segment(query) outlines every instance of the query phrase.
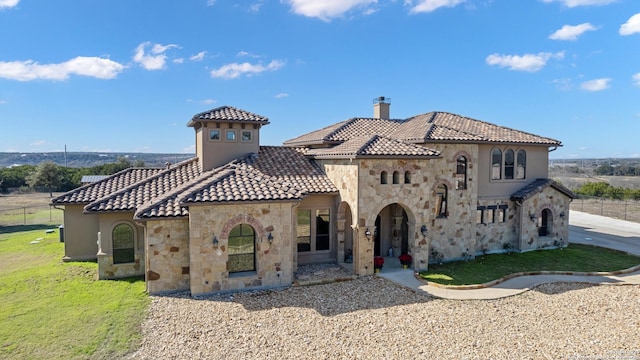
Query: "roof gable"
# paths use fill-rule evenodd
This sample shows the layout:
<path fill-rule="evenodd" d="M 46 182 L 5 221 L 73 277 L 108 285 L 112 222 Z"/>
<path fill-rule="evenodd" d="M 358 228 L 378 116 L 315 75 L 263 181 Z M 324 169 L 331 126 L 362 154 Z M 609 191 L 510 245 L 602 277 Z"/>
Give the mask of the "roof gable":
<path fill-rule="evenodd" d="M 538 179 L 527 185 L 522 188 L 511 195 L 511 200 L 521 202 L 526 200 L 541 192 L 545 189 L 550 186 L 572 199 L 578 198 L 571 190 L 570 190 L 559 183 L 551 179 Z"/>

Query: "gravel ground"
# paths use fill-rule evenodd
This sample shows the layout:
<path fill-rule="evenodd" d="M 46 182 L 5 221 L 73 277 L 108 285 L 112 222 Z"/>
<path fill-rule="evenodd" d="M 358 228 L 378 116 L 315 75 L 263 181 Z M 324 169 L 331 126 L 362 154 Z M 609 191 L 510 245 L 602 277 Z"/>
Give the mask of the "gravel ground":
<path fill-rule="evenodd" d="M 379 277 L 369 276 L 351 281 L 273 291 L 250 292 L 193 299 L 186 294 L 153 298 L 148 319 L 143 325 L 143 342 L 138 352 L 131 356 L 135 359 L 640 359 L 640 286 L 628 286 L 573 284 L 548 284 L 514 297 L 488 301 L 473 300 L 461 301 L 436 299 L 410 291 Z"/>

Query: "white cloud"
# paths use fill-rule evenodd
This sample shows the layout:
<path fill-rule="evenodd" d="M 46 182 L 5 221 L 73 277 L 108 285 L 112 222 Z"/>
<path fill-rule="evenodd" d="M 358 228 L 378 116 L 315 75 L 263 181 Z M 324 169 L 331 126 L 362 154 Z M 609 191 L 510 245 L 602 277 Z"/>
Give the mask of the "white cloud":
<path fill-rule="evenodd" d="M 330 21 L 331 19 L 339 17 L 351 10 L 358 7 L 362 7 L 366 9 L 368 6 L 377 2 L 377 0 L 281 0 L 291 5 L 293 12 L 299 15 L 318 18 L 324 21 Z"/>
<path fill-rule="evenodd" d="M 277 70 L 284 66 L 284 62 L 278 60 L 274 60 L 265 66 L 261 64 L 252 64 L 247 62 L 243 63 L 233 63 L 224 65 L 218 69 L 212 70 L 210 73 L 213 78 L 234 79 L 244 75 L 248 77 L 264 72 Z"/>
<path fill-rule="evenodd" d="M 583 23 L 575 26 L 569 25 L 565 25 L 560 29 L 555 32 L 549 36 L 549 39 L 556 40 L 568 40 L 572 41 L 576 40 L 579 36 L 588 31 L 593 31 L 598 29 L 595 26 L 589 23 Z"/>
<path fill-rule="evenodd" d="M 216 1 L 217 0 L 207 0 L 207 6 L 211 6 L 215 5 Z"/>
<path fill-rule="evenodd" d="M 404 4 L 412 7 L 410 11 L 412 13 L 417 13 L 432 12 L 442 7 L 454 7 L 466 1 L 467 0 L 418 0 L 416 5 L 414 6 L 414 0 L 405 0 Z"/>
<path fill-rule="evenodd" d="M 586 91 L 590 91 L 594 92 L 597 91 L 601 91 L 609 88 L 610 86 L 611 78 L 601 78 L 599 79 L 595 79 L 583 82 L 580 86 L 580 88 Z"/>
<path fill-rule="evenodd" d="M 558 59 L 564 59 L 564 52 L 554 53 L 542 52 L 537 54 L 526 54 L 521 56 L 517 55 L 511 55 L 491 54 L 486 59 L 486 63 L 490 65 L 496 65 L 502 67 L 506 67 L 510 70 L 519 71 L 535 72 L 543 68 L 549 60 L 553 58 Z"/>
<path fill-rule="evenodd" d="M 206 51 L 202 51 L 197 54 L 190 57 L 189 60 L 194 61 L 201 61 L 203 60 L 205 55 L 206 55 Z"/>
<path fill-rule="evenodd" d="M 556 2 L 560 2 L 564 5 L 570 8 L 581 6 L 604 5 L 606 5 L 618 1 L 616 0 L 543 0 L 543 2 L 547 3 Z"/>
<path fill-rule="evenodd" d="M 633 75 L 632 74 L 632 78 L 635 84 L 640 87 L 640 72 L 638 73 L 637 73 Z"/>
<path fill-rule="evenodd" d="M 41 140 L 37 140 L 35 141 L 31 143 L 30 142 L 30 146 L 41 146 L 47 143 L 45 142 L 47 141 Z"/>
<path fill-rule="evenodd" d="M 629 18 L 626 23 L 622 24 L 619 30 L 619 34 L 624 36 L 629 35 L 636 33 L 640 33 L 640 13 L 637 13 Z"/>
<path fill-rule="evenodd" d="M 133 58 L 134 62 L 138 63 L 147 70 L 159 70 L 164 68 L 166 61 L 167 57 L 165 54 L 166 51 L 172 48 L 178 48 L 178 46 L 173 44 L 166 45 L 156 44 L 151 45 L 151 42 L 144 42 L 139 45 L 135 50 L 135 54 Z M 151 47 L 151 55 L 146 53 L 147 47 Z"/>
<path fill-rule="evenodd" d="M 275 95 L 276 96 L 274 97 L 278 99 L 287 97 L 290 95 L 287 93 L 279 93 Z"/>
<path fill-rule="evenodd" d="M 123 65 L 109 59 L 94 57 L 76 57 L 76 58 L 57 64 L 46 64 L 42 65 L 32 60 L 8 62 L 0 62 L 0 78 L 4 78 L 21 81 L 29 81 L 37 79 L 56 80 L 65 80 L 72 74 L 97 78 L 102 79 L 111 79 L 116 77 L 124 69 Z"/>
<path fill-rule="evenodd" d="M 259 1 L 259 2 L 253 4 L 249 6 L 249 12 L 254 12 L 252 13 L 259 12 L 261 8 L 263 5 L 263 1 Z"/>
<path fill-rule="evenodd" d="M 173 59 L 172 62 L 177 64 L 181 64 L 184 63 L 184 58 L 175 58 L 177 59 Z"/>
<path fill-rule="evenodd" d="M 235 55 L 238 57 L 245 57 L 258 58 L 262 57 L 259 55 L 253 54 L 249 52 L 245 51 L 240 51 Z"/>
<path fill-rule="evenodd" d="M 5 8 L 9 8 L 17 6 L 17 5 L 19 2 L 19 0 L 0 0 L 0 9 Z"/>

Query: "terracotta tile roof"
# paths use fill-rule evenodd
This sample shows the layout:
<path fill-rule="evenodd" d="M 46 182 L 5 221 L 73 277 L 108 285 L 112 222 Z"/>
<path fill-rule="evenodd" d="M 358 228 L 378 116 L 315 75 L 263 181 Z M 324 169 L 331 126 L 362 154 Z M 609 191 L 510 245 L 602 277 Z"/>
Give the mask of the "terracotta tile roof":
<path fill-rule="evenodd" d="M 52 199 L 51 204 L 88 204 L 123 188 L 130 186 L 151 176 L 155 175 L 164 170 L 163 168 L 129 168 L 107 177 L 99 181 L 82 186 Z"/>
<path fill-rule="evenodd" d="M 251 154 L 243 158 L 235 160 L 223 166 L 203 173 L 189 182 L 168 192 L 162 196 L 154 199 L 140 206 L 135 215 L 136 219 L 145 219 L 167 217 L 179 217 L 188 215 L 187 206 L 199 203 L 222 203 L 252 201 L 290 201 L 299 200 L 307 194 L 335 193 L 339 191 L 316 163 L 304 156 L 302 149 L 285 147 L 263 146 L 258 154 Z"/>
<path fill-rule="evenodd" d="M 269 118 L 229 106 L 222 106 L 217 108 L 194 115 L 192 119 L 187 124 L 187 126 L 194 126 L 198 123 L 205 122 L 218 122 L 222 121 L 227 122 L 231 121 L 236 122 L 253 123 L 265 125 L 269 123 Z"/>
<path fill-rule="evenodd" d="M 425 140 L 434 142 L 444 141 L 483 142 L 531 144 L 553 146 L 560 146 L 560 141 L 553 139 L 540 136 L 498 125 L 458 115 L 445 112 L 432 112 L 407 119 L 404 125 L 410 128 L 424 129 L 428 125 L 432 125 L 426 128 Z M 394 137 L 402 139 L 406 136 L 406 131 L 401 134 L 396 134 Z M 415 122 L 418 124 L 411 124 Z"/>
<path fill-rule="evenodd" d="M 569 197 L 573 199 L 578 197 L 570 190 L 565 187 L 559 183 L 551 179 L 546 179 L 538 179 L 529 184 L 517 191 L 511 195 L 511 200 L 521 202 L 526 200 L 539 193 L 545 189 L 550 186 Z"/>
<path fill-rule="evenodd" d="M 284 142 L 285 146 L 309 145 L 324 144 L 335 144 L 343 142 L 357 136 L 373 135 L 390 136 L 400 125 L 403 120 L 389 120 L 369 118 L 353 118 L 298 137 Z"/>
<path fill-rule="evenodd" d="M 428 148 L 376 135 L 371 136 L 363 136 L 355 137 L 331 148 L 311 149 L 305 153 L 316 158 L 350 158 L 373 157 L 389 157 L 430 158 L 439 156 L 440 152 Z"/>
<path fill-rule="evenodd" d="M 462 116 L 445 112 L 432 112 L 418 115 L 405 120 L 392 120 L 357 118 L 338 123 L 284 142 L 284 146 L 336 145 L 358 136 L 375 135 L 392 138 L 407 142 L 417 143 L 440 142 L 505 143 L 529 144 L 551 146 L 561 146 L 560 141 Z"/>
<path fill-rule="evenodd" d="M 86 213 L 108 211 L 133 211 L 139 206 L 159 196 L 194 179 L 201 173 L 198 158 L 192 158 L 192 159 L 184 161 L 173 166 L 130 186 L 118 190 L 85 206 L 84 210 Z"/>
<path fill-rule="evenodd" d="M 221 169 L 208 181 L 204 181 L 193 190 L 181 195 L 181 202 L 185 204 L 207 202 L 223 202 L 275 200 L 298 200 L 307 194 L 337 193 L 338 189 L 327 177 L 319 166 L 309 159 L 298 149 L 285 147 L 262 146 L 259 154 L 252 154 L 242 159 L 233 162 Z"/>

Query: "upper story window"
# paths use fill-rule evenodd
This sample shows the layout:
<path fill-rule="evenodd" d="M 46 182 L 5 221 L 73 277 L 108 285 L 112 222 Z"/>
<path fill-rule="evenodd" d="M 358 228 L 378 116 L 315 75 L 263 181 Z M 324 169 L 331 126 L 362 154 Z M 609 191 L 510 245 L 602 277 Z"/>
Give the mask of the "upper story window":
<path fill-rule="evenodd" d="M 514 156 L 514 151 L 511 149 L 506 149 L 504 155 L 504 171 L 505 179 L 514 179 L 514 165 L 515 161 Z"/>
<path fill-rule="evenodd" d="M 447 186 L 443 184 L 439 184 L 436 190 L 436 217 L 447 217 L 447 203 L 448 191 Z"/>
<path fill-rule="evenodd" d="M 465 156 L 459 156 L 456 161 L 457 164 L 456 169 L 456 189 L 460 190 L 467 188 L 467 160 Z"/>
<path fill-rule="evenodd" d="M 243 130 L 241 133 L 241 141 L 244 142 L 251 142 L 252 140 L 252 132 L 249 130 Z"/>
<path fill-rule="evenodd" d="M 387 173 L 386 171 L 382 171 L 380 175 L 380 183 L 383 184 L 387 184 Z"/>
<path fill-rule="evenodd" d="M 526 154 L 525 150 L 520 150 L 516 151 L 512 149 L 505 149 L 504 152 L 500 149 L 494 148 L 491 152 L 491 180 L 501 180 L 499 179 L 511 180 L 516 179 L 521 180 L 526 178 Z"/>
<path fill-rule="evenodd" d="M 495 148 L 492 150 L 491 157 L 491 179 L 494 180 L 498 180 L 502 178 L 502 151 L 499 149 Z"/>
<path fill-rule="evenodd" d="M 209 139 L 214 141 L 218 141 L 221 139 L 220 130 L 218 129 L 213 129 L 215 130 L 210 130 L 210 132 Z"/>
<path fill-rule="evenodd" d="M 226 130 L 226 140 L 229 141 L 236 141 L 237 136 L 236 131 L 237 130 Z"/>
<path fill-rule="evenodd" d="M 519 179 L 525 179 L 526 177 L 526 152 L 523 150 L 519 150 L 517 153 L 517 163 L 516 178 Z"/>
<path fill-rule="evenodd" d="M 393 184 L 399 184 L 399 177 L 400 175 L 398 171 L 394 171 L 392 177 Z"/>
<path fill-rule="evenodd" d="M 411 182 L 411 173 L 409 171 L 405 171 L 404 176 L 404 183 L 406 184 L 410 184 Z"/>

